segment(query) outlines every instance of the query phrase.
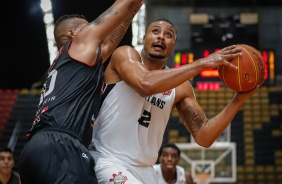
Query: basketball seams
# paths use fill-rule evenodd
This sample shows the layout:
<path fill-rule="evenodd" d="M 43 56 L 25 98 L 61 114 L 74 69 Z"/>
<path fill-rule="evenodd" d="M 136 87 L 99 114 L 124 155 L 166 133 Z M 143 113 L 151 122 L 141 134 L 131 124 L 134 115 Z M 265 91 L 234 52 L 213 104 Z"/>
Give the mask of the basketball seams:
<path fill-rule="evenodd" d="M 258 69 L 253 57 L 252 56 L 250 52 L 249 54 L 249 51 L 245 48 L 243 47 L 246 47 L 251 50 L 256 53 L 253 48 L 249 47 L 251 46 L 241 45 L 242 49 L 247 53 L 251 61 L 254 68 L 255 74 L 255 85 L 257 83 L 258 79 Z"/>
<path fill-rule="evenodd" d="M 246 45 L 246 47 L 248 47 L 254 51 L 257 55 L 255 56 L 259 57 L 257 58 L 263 61 L 265 60 L 263 59 L 261 53 L 257 50 L 254 48 L 250 46 Z M 264 82 L 264 74 L 261 79 L 259 76 L 258 76 L 258 80 L 260 85 Z M 258 74 L 259 75 L 260 70 L 261 72 L 261 67 L 258 63 Z"/>
<path fill-rule="evenodd" d="M 237 76 L 238 79 L 238 83 L 240 90 L 241 92 L 242 90 L 241 77 L 240 73 L 241 71 L 241 67 L 240 63 L 241 65 L 240 61 L 240 57 L 237 57 L 237 68 L 238 66 L 237 73 L 238 78 Z"/>
<path fill-rule="evenodd" d="M 261 56 L 260 52 L 254 48 L 245 44 L 237 44 L 238 47 L 241 48 L 242 55 L 238 57 L 234 58 L 230 61 L 233 65 L 237 66 L 237 70 L 231 68 L 225 67 L 227 66 L 222 65 L 218 67 L 219 75 L 220 78 L 225 85 L 227 87 L 233 90 L 238 91 L 247 91 L 252 89 L 256 87 L 261 80 L 264 79 L 264 66 L 263 59 Z M 260 86 L 263 82 L 263 80 L 260 84 Z"/>

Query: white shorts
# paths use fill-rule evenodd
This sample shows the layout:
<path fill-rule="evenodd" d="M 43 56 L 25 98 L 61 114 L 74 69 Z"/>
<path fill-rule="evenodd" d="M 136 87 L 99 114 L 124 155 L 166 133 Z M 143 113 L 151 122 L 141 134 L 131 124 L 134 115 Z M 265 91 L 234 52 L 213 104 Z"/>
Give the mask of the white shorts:
<path fill-rule="evenodd" d="M 157 184 L 158 182 L 156 173 L 153 167 L 154 166 L 136 166 L 130 165 L 118 159 L 108 155 L 103 155 L 100 153 L 94 151 L 90 151 L 90 153 L 93 157 L 95 160 L 95 167 L 94 167 L 98 181 L 99 184 Z"/>

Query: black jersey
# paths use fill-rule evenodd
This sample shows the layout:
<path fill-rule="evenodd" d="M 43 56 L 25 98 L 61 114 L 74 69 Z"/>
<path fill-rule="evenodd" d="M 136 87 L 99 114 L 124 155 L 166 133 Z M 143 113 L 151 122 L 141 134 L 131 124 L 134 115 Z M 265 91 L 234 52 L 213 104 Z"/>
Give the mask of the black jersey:
<path fill-rule="evenodd" d="M 80 139 L 86 147 L 90 143 L 92 135 L 92 127 L 95 119 L 99 112 L 101 100 L 101 92 L 103 84 L 103 65 L 101 57 L 101 53 L 98 53 L 98 60 L 95 65 L 91 67 L 72 58 L 68 54 L 68 50 L 71 40 L 68 40 L 58 52 L 57 57 L 49 70 L 47 79 L 43 87 L 40 101 L 33 124 L 30 130 L 27 134 L 28 137 L 36 132 L 36 131 L 45 126 L 53 127 L 57 129 L 71 133 Z"/>

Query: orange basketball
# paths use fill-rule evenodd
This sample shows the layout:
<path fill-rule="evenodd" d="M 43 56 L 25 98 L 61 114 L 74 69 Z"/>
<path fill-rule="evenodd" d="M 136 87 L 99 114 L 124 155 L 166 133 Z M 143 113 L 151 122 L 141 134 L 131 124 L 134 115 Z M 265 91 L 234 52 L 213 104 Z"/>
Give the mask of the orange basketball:
<path fill-rule="evenodd" d="M 239 44 L 235 46 L 242 48 L 241 49 L 242 55 L 238 57 L 233 59 L 231 62 L 232 64 L 237 66 L 238 70 L 232 68 L 227 66 L 219 66 L 218 69 L 219 76 L 221 80 L 226 86 L 235 91 L 241 92 L 244 91 L 248 91 L 263 83 L 264 81 L 265 68 L 264 67 L 264 62 L 260 52 L 256 49 L 251 46 L 244 44 Z"/>

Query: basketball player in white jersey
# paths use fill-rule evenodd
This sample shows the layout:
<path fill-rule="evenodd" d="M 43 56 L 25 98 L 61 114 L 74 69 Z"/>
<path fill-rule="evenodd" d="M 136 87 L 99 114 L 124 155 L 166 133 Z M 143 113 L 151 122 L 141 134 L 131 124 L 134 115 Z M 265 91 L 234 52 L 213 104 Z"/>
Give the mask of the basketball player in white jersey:
<path fill-rule="evenodd" d="M 153 166 L 156 172 L 158 179 L 158 183 L 161 184 L 193 184 L 193 179 L 190 173 L 185 171 L 183 167 L 179 166 L 178 164 L 180 160 L 180 156 L 181 152 L 179 148 L 174 144 L 166 144 L 161 147 L 159 151 L 159 155 L 158 159 L 159 163 Z"/>
<path fill-rule="evenodd" d="M 236 93 L 234 97 L 230 102 L 219 114 L 209 120 L 196 100 L 192 86 L 188 80 L 205 68 L 214 68 L 220 65 L 225 65 L 231 67 L 235 67 L 229 61 L 235 57 L 241 56 L 240 50 L 234 46 L 227 47 L 206 57 L 189 64 L 176 68 L 168 69 L 165 65 L 166 61 L 173 52 L 176 40 L 177 34 L 176 30 L 172 23 L 165 19 L 161 19 L 153 22 L 149 25 L 143 38 L 144 47 L 140 54 L 130 46 L 123 46 L 116 49 L 105 71 L 105 85 L 103 96 L 104 100 L 101 107 L 100 112 L 94 124 L 93 132 L 92 145 L 89 149 L 96 162 L 95 170 L 99 184 L 109 183 L 122 184 L 157 184 L 158 182 L 153 166 L 156 162 L 158 157 L 158 152 L 163 140 L 164 132 L 170 116 L 171 110 L 176 107 L 184 125 L 194 138 L 197 143 L 204 147 L 209 147 L 225 129 L 229 124 L 244 102 L 256 92 L 258 88 L 248 92 Z"/>

